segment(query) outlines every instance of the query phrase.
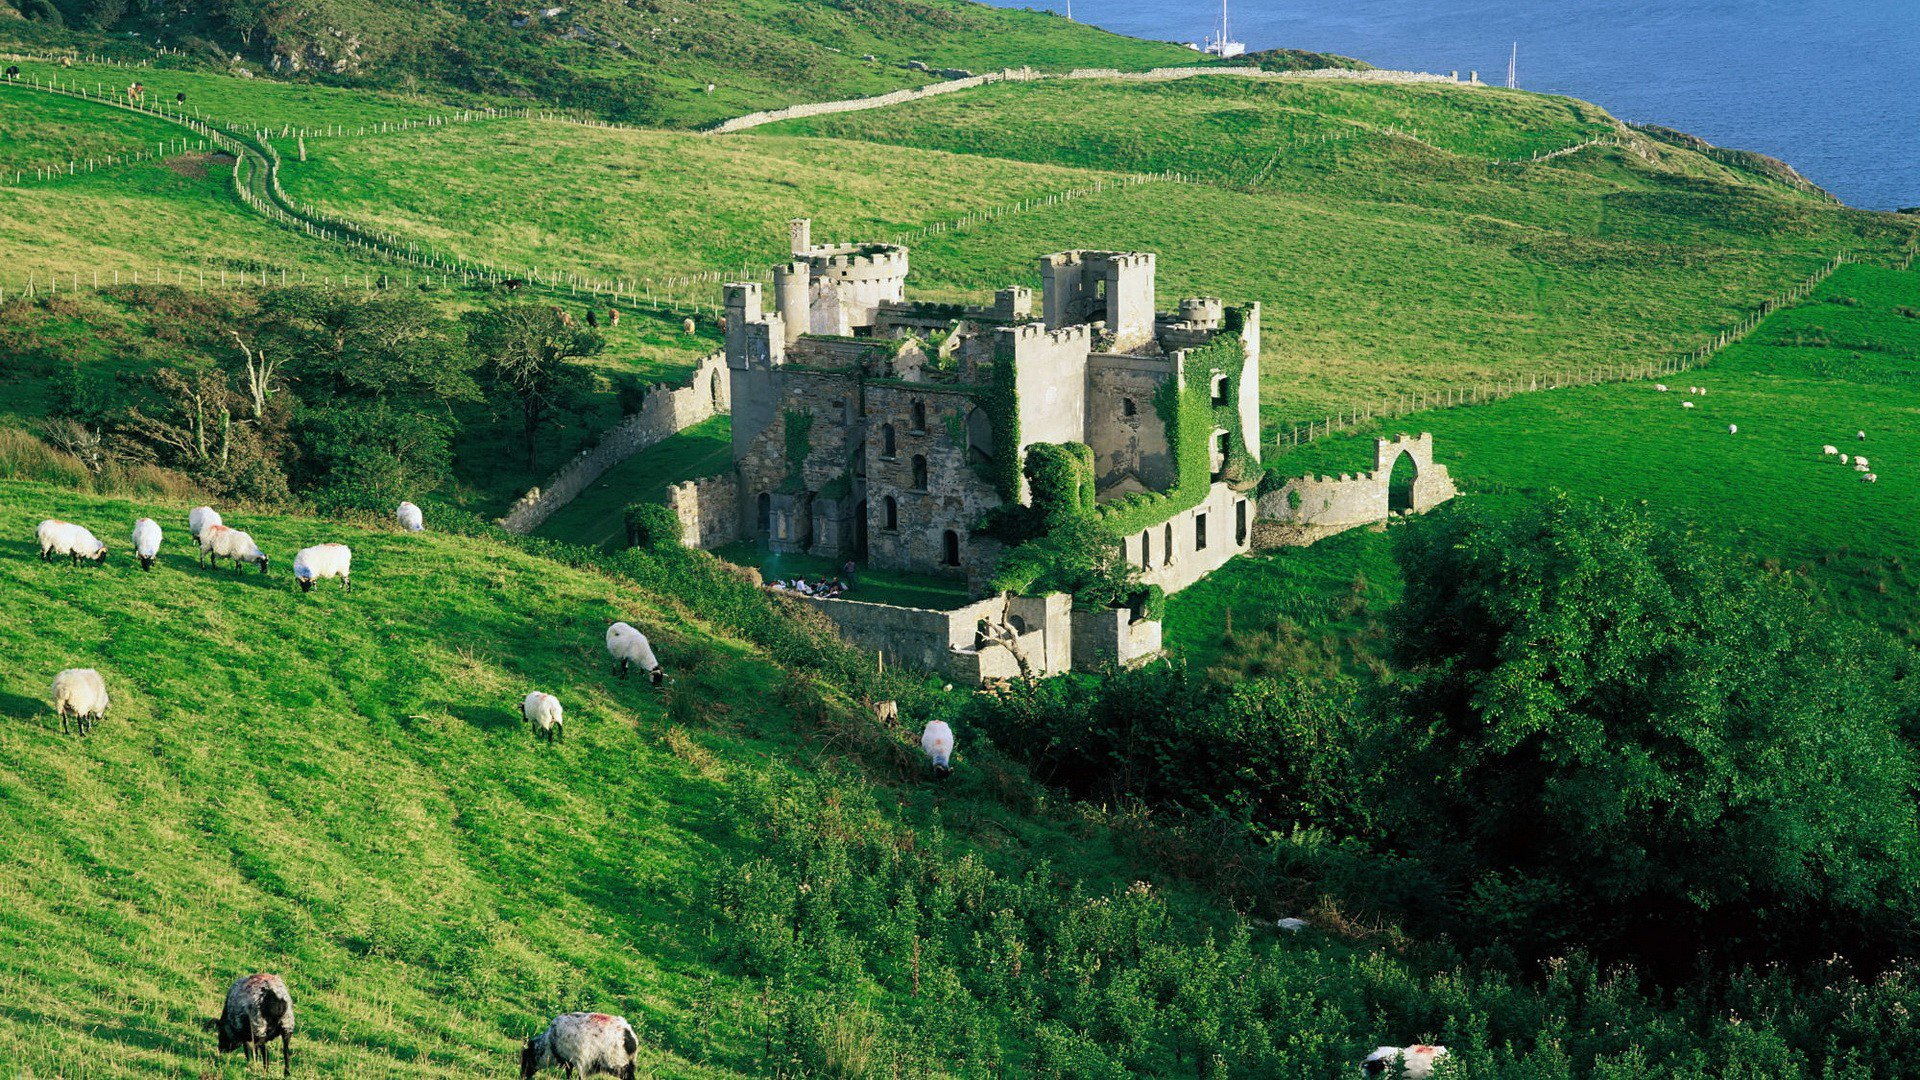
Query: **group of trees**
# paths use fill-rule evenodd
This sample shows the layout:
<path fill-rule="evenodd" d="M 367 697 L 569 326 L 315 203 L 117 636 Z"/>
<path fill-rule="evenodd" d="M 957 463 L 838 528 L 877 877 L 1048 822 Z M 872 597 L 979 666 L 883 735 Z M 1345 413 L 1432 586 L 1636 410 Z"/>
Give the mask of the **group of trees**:
<path fill-rule="evenodd" d="M 181 470 L 215 493 L 273 502 L 297 495 L 326 507 L 380 507 L 434 490 L 448 482 L 456 440 L 466 424 L 509 408 L 517 415 L 528 464 L 532 465 L 541 429 L 582 400 L 592 376 L 574 360 L 597 353 L 604 343 L 595 331 L 576 328 L 556 308 L 526 303 L 501 304 L 451 318 L 434 302 L 407 294 L 302 287 L 208 298 L 159 289 L 139 298 L 142 314 L 164 323 L 180 348 L 141 370 L 72 362 L 57 376 L 50 439 L 83 459 L 145 461 Z"/>
<path fill-rule="evenodd" d="M 1164 664 L 1098 681 L 1062 681 L 979 701 L 975 720 L 1044 776 L 1091 798 L 1135 797 L 1286 834 L 1305 828 L 1363 848 L 1393 874 L 1342 900 L 1412 925 L 1535 957 L 1582 951 L 1682 974 L 1704 955 L 1727 963 L 1844 954 L 1872 966 L 1912 954 L 1906 928 L 1920 911 L 1920 835 L 1915 828 L 1914 700 L 1906 650 L 1828 612 L 1789 576 L 1759 572 L 1639 511 L 1562 498 L 1512 516 L 1464 507 L 1405 530 L 1398 552 L 1407 588 L 1390 621 L 1392 676 L 1376 684 L 1281 677 L 1220 686 Z"/>

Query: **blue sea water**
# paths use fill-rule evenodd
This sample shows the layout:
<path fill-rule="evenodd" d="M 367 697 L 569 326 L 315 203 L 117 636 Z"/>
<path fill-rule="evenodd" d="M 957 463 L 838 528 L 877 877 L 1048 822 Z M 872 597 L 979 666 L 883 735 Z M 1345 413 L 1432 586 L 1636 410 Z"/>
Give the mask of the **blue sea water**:
<path fill-rule="evenodd" d="M 1291 47 L 1351 55 L 1381 67 L 1439 72 L 1478 70 L 1485 81 L 1503 83 L 1511 47 L 1518 41 L 1520 87 L 1595 101 L 1620 118 L 1666 124 L 1726 146 L 1779 156 L 1853 206 L 1882 209 L 1920 205 L 1920 0 L 1231 0 L 1231 34 L 1252 49 Z M 1219 0 L 1073 0 L 1073 17 L 1131 36 L 1200 42 L 1219 24 Z M 1065 10 L 1067 0 L 988 0 L 1004 6 Z"/>

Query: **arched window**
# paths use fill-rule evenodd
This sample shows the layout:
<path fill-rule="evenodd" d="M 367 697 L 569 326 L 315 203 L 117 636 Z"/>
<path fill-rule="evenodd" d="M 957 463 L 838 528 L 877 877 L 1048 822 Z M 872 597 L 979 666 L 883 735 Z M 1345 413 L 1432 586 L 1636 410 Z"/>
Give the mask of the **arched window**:
<path fill-rule="evenodd" d="M 1122 398 L 1122 415 L 1125 417 L 1132 417 L 1136 416 L 1138 412 L 1137 405 L 1134 399 L 1130 398 Z"/>
<path fill-rule="evenodd" d="M 896 437 L 895 430 L 891 424 L 883 424 L 881 430 L 881 439 L 882 443 L 881 456 L 885 458 L 893 458 L 896 453 Z"/>
<path fill-rule="evenodd" d="M 770 494 L 763 492 L 758 496 L 757 505 L 757 529 L 759 533 L 764 534 L 770 530 L 771 508 Z"/>
<path fill-rule="evenodd" d="M 890 531 L 898 529 L 898 509 L 896 500 L 892 495 L 884 498 L 884 528 Z"/>
<path fill-rule="evenodd" d="M 1143 530 L 1140 540 L 1140 562 L 1143 570 L 1151 570 L 1153 566 L 1151 554 L 1151 530 Z"/>
<path fill-rule="evenodd" d="M 991 420 L 984 408 L 974 408 L 967 413 L 966 426 L 969 464 L 975 464 L 991 461 L 994 455 L 995 446 Z"/>
<path fill-rule="evenodd" d="M 926 490 L 928 486 L 928 471 L 927 460 L 924 455 L 916 455 L 912 458 L 911 471 L 912 487 L 917 490 Z"/>
<path fill-rule="evenodd" d="M 943 535 L 943 561 L 944 565 L 955 567 L 960 566 L 960 539 L 958 533 L 953 530 L 946 530 Z"/>
<path fill-rule="evenodd" d="M 911 413 L 911 430 L 915 433 L 923 433 L 927 430 L 926 417 L 926 408 L 923 401 L 917 399 L 912 402 Z"/>
<path fill-rule="evenodd" d="M 718 372 L 714 372 L 710 378 L 710 397 L 712 405 L 717 408 L 721 406 L 720 376 Z"/>
<path fill-rule="evenodd" d="M 1162 555 L 1163 565 L 1170 566 L 1174 565 L 1176 553 L 1174 528 L 1170 522 L 1164 526 L 1163 541 L 1163 550 Z"/>

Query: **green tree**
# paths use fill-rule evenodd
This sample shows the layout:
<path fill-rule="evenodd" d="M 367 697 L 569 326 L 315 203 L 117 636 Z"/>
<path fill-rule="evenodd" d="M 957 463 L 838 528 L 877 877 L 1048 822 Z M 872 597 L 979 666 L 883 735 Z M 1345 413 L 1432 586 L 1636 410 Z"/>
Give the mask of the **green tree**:
<path fill-rule="evenodd" d="M 454 404 L 480 400 L 474 377 L 476 361 L 464 346 L 463 324 L 442 316 L 436 306 L 406 294 L 304 287 L 279 290 L 264 298 L 255 328 L 258 352 L 284 358 L 285 370 L 299 385 L 302 399 L 312 405 L 340 397 L 445 409 Z"/>
<path fill-rule="evenodd" d="M 1392 646 L 1405 686 L 1370 757 L 1382 766 L 1374 800 L 1389 836 L 1455 885 L 1475 925 L 1544 951 L 1577 944 L 1658 961 L 1707 951 L 1746 957 L 1886 946 L 1912 921 L 1917 877 L 1912 755 L 1895 733 L 1903 698 L 1892 656 L 1867 630 L 1827 615 L 1785 576 L 1759 574 L 1636 511 L 1556 497 L 1542 507 L 1506 518 L 1468 508 L 1412 530 L 1397 552 L 1408 584 L 1393 618 Z"/>
<path fill-rule="evenodd" d="M 591 380 L 588 371 L 572 361 L 597 355 L 604 347 L 604 338 L 595 331 L 574 326 L 558 308 L 527 303 L 512 303 L 470 313 L 466 316 L 471 344 L 490 389 L 515 397 L 520 406 L 527 464 L 530 468 L 537 460 L 537 432 L 556 412 L 571 406 L 583 395 Z"/>

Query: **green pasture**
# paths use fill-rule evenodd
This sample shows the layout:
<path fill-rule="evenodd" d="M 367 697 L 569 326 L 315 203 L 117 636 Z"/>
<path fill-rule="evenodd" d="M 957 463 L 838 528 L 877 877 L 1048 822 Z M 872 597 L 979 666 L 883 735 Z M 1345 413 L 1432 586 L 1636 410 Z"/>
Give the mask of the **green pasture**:
<path fill-rule="evenodd" d="M 535 530 L 535 535 L 580 545 L 616 549 L 626 546 L 625 508 L 637 502 L 663 502 L 669 485 L 728 471 L 732 466 L 729 417 L 717 416 L 688 428 L 619 463 Z"/>

